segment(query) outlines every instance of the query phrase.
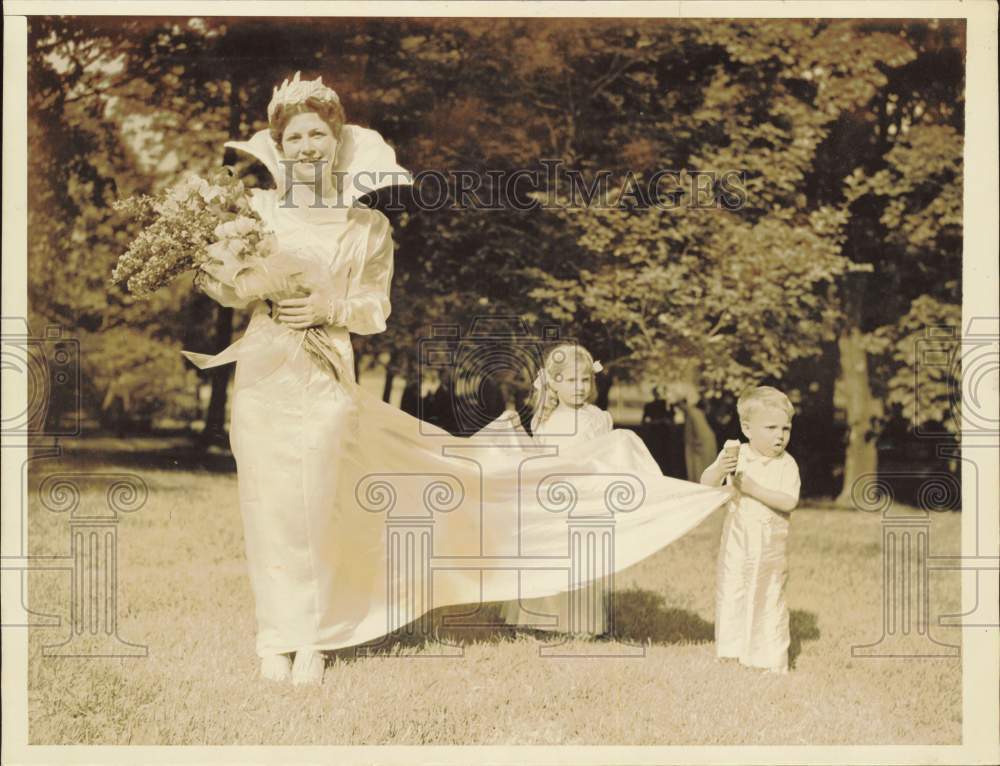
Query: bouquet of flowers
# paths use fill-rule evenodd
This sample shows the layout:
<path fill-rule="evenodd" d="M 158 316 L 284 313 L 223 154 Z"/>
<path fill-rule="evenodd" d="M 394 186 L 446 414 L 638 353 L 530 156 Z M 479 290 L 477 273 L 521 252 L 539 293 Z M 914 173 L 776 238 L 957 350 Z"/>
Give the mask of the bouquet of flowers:
<path fill-rule="evenodd" d="M 240 300 L 276 300 L 303 294 L 321 278 L 320 266 L 289 252 L 279 250 L 276 239 L 250 204 L 250 198 L 243 184 L 225 167 L 207 179 L 192 175 L 160 195 L 130 197 L 115 204 L 115 209 L 131 215 L 144 227 L 119 260 L 112 274 L 112 283 L 125 286 L 132 295 L 143 297 L 165 286 L 182 273 L 196 269 L 195 286 L 203 287 L 206 281 L 214 282 Z M 305 349 L 321 367 L 338 379 L 340 358 L 325 332 L 316 326 L 303 331 L 285 328 L 287 332 L 301 333 L 300 347 Z"/>
<path fill-rule="evenodd" d="M 198 268 L 208 260 L 208 247 L 217 240 L 216 229 L 222 224 L 244 217 L 258 224 L 250 228 L 242 227 L 247 233 L 247 246 L 256 247 L 264 235 L 260 219 L 250 206 L 247 193 L 242 183 L 223 167 L 208 180 L 192 175 L 159 196 L 141 195 L 118 201 L 114 206 L 116 210 L 130 216 L 144 227 L 124 254 L 120 256 L 112 274 L 112 283 L 126 286 L 129 292 L 138 297 L 143 297 L 165 286 L 182 273 Z"/>

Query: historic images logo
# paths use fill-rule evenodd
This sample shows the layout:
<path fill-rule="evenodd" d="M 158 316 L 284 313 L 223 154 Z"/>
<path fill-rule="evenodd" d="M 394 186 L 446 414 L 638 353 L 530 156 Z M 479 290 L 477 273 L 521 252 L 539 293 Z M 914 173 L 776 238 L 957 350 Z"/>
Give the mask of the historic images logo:
<path fill-rule="evenodd" d="M 535 168 L 430 170 L 417 172 L 411 177 L 403 171 L 364 171 L 349 178 L 361 196 L 380 190 L 386 201 L 385 210 L 404 211 L 404 194 L 415 208 L 424 211 L 453 210 L 512 210 L 516 211 L 590 209 L 718 209 L 736 212 L 747 204 L 746 172 L 734 170 L 660 169 L 648 174 L 628 170 L 621 174 L 603 168 L 589 175 L 578 169 L 566 167 L 561 159 L 541 159 Z M 328 204 L 321 200 L 320 161 L 316 161 L 316 181 L 295 180 L 290 171 L 296 160 L 280 160 L 286 169 L 289 187 L 313 187 L 316 192 L 311 207 L 349 207 L 350 200 L 340 199 Z M 334 181 L 341 187 L 349 181 L 344 171 L 332 171 Z M 294 199 L 286 197 L 282 207 L 295 207 Z"/>
<path fill-rule="evenodd" d="M 931 633 L 931 572 L 947 571 L 974 573 L 975 605 L 968 613 L 939 615 L 939 627 L 994 627 L 1000 624 L 997 601 L 982 595 L 991 592 L 985 578 L 1000 570 L 1000 559 L 985 538 L 991 533 L 983 518 L 982 492 L 991 490 L 980 485 L 976 457 L 981 455 L 995 461 L 1000 442 L 1000 419 L 997 394 L 1000 362 L 1000 318 L 978 317 L 969 321 L 964 335 L 955 327 L 930 327 L 916 342 L 914 384 L 915 434 L 922 439 L 938 441 L 937 456 L 955 462 L 958 472 L 885 472 L 861 476 L 852 488 L 852 500 L 858 510 L 882 513 L 882 636 L 872 643 L 851 647 L 855 657 L 943 658 L 960 656 L 960 647 L 936 639 Z M 975 549 L 967 555 L 936 555 L 931 553 L 931 513 L 960 511 L 973 516 L 976 534 Z M 917 509 L 896 506 L 893 486 L 901 481 L 917 481 Z M 961 436 L 961 450 L 951 433 Z M 942 419 L 950 419 L 952 427 L 949 431 Z"/>
<path fill-rule="evenodd" d="M 7 444 L 17 443 L 23 446 L 27 437 L 46 437 L 75 436 L 80 434 L 80 355 L 79 342 L 74 338 L 69 338 L 59 326 L 48 326 L 43 337 L 31 336 L 25 319 L 4 317 L 0 331 L 0 361 L 6 383 L 13 383 L 15 378 L 27 380 L 27 400 L 24 409 L 16 406 L 8 412 L 9 400 L 5 398 L 2 419 L 2 435 Z"/>
<path fill-rule="evenodd" d="M 15 378 L 27 382 L 26 406 L 10 405 L 10 399 L 4 398 L 3 447 L 27 449 L 29 453 L 20 470 L 20 510 L 6 519 L 2 561 L 4 589 L 3 627 L 59 628 L 63 618 L 31 609 L 26 599 L 26 579 L 29 572 L 54 572 L 69 580 L 69 635 L 63 642 L 43 645 L 44 656 L 103 657 L 147 656 L 148 647 L 124 641 L 118 634 L 118 523 L 122 514 L 138 511 L 148 500 L 148 487 L 138 475 L 119 473 L 52 473 L 42 477 L 36 494 L 41 508 L 69 517 L 69 553 L 64 555 L 30 555 L 28 551 L 28 469 L 36 469 L 40 461 L 61 455 L 58 438 L 80 434 L 80 394 L 79 343 L 57 327 L 47 327 L 44 337 L 31 336 L 24 318 L 3 318 L 2 357 L 5 385 L 15 383 Z"/>
<path fill-rule="evenodd" d="M 540 336 L 531 335 L 520 318 L 503 316 L 481 316 L 475 318 L 464 335 L 459 325 L 445 324 L 432 326 L 430 337 L 418 341 L 418 366 L 416 378 L 422 392 L 428 391 L 428 382 L 441 384 L 441 395 L 437 397 L 420 396 L 417 405 L 423 436 L 442 436 L 440 429 L 428 428 L 424 424 L 438 425 L 444 422 L 445 429 L 458 436 L 472 436 L 485 429 L 495 430 L 504 424 L 496 423 L 496 418 L 507 409 L 514 411 L 522 422 L 530 418 L 529 399 L 533 383 L 542 365 L 546 349 L 561 340 L 559 326 L 545 326 Z"/>

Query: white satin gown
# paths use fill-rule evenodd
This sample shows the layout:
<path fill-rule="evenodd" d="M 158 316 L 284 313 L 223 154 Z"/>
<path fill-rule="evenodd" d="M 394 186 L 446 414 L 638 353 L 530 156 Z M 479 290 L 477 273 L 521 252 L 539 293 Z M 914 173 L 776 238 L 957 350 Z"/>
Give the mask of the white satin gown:
<path fill-rule="evenodd" d="M 555 596 L 561 605 L 566 593 L 640 561 L 692 529 L 726 500 L 717 489 L 664 477 L 640 439 L 630 431 L 610 430 L 572 449 L 499 435 L 458 439 L 373 397 L 347 378 L 336 381 L 298 349 L 295 332 L 280 327 L 258 306 L 238 353 L 230 438 L 236 462 L 248 568 L 256 606 L 258 655 L 309 649 L 328 650 L 358 645 L 410 624 L 437 607 Z M 359 210 L 342 223 L 318 230 L 276 217 L 275 231 L 329 259 L 331 279 L 346 279 L 350 262 L 362 267 L 345 287 L 352 305 L 347 331 L 380 330 L 388 313 L 391 247 L 379 213 Z M 327 328 L 337 341 L 346 337 L 345 328 Z M 582 545 L 590 548 L 574 559 L 572 547 Z M 594 619 L 603 620 L 603 607 L 593 606 Z"/>

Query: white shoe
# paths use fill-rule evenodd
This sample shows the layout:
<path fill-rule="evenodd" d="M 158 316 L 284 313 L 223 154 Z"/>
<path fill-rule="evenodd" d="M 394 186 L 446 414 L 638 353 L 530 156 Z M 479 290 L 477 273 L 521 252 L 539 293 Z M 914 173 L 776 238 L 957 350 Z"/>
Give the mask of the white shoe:
<path fill-rule="evenodd" d="M 260 676 L 265 679 L 281 682 L 286 682 L 290 680 L 292 672 L 292 664 L 288 655 L 282 654 L 268 655 L 261 658 L 260 667 Z"/>
<path fill-rule="evenodd" d="M 324 674 L 325 662 L 321 653 L 313 650 L 303 650 L 297 652 L 291 669 L 292 683 L 296 685 L 321 685 Z"/>

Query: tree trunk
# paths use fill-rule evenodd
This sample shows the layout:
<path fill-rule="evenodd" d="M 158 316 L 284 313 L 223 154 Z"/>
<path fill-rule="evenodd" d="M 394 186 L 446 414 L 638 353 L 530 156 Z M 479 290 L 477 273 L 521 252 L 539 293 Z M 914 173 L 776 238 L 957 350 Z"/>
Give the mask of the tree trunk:
<path fill-rule="evenodd" d="M 844 481 L 842 490 L 835 503 L 839 507 L 850 508 L 855 506 L 852 500 L 852 489 L 857 481 L 867 474 L 874 474 L 878 467 L 875 425 L 880 412 L 879 404 L 872 395 L 870 386 L 867 354 L 863 342 L 863 335 L 859 327 L 853 325 L 845 329 L 838 340 L 840 356 L 840 385 L 845 404 L 845 411 L 848 431 L 844 467 Z"/>
<path fill-rule="evenodd" d="M 233 365 L 222 365 L 211 370 L 211 395 L 205 418 L 205 429 L 202 436 L 203 443 L 224 445 L 228 442 L 225 424 L 225 418 L 229 381 Z M 238 139 L 243 113 L 240 91 L 240 83 L 236 77 L 230 77 L 229 116 L 229 136 L 234 139 Z M 232 341 L 233 310 L 227 307 L 217 306 L 215 333 L 215 347 L 219 352 L 229 346 Z M 231 161 L 235 154 L 234 150 L 227 149 L 223 157 L 223 163 L 228 164 L 227 159 Z"/>
<path fill-rule="evenodd" d="M 382 396 L 382 400 L 387 403 L 390 402 L 395 374 L 393 370 L 393 366 L 391 364 L 386 366 L 386 373 Z"/>
<path fill-rule="evenodd" d="M 222 365 L 211 370 L 212 389 L 205 419 L 205 428 L 202 438 L 206 444 L 226 443 L 225 415 L 228 393 L 228 384 L 233 365 Z M 232 322 L 233 312 L 231 308 L 217 307 L 215 334 L 215 346 L 217 350 L 222 350 L 230 344 L 232 339 Z"/>

